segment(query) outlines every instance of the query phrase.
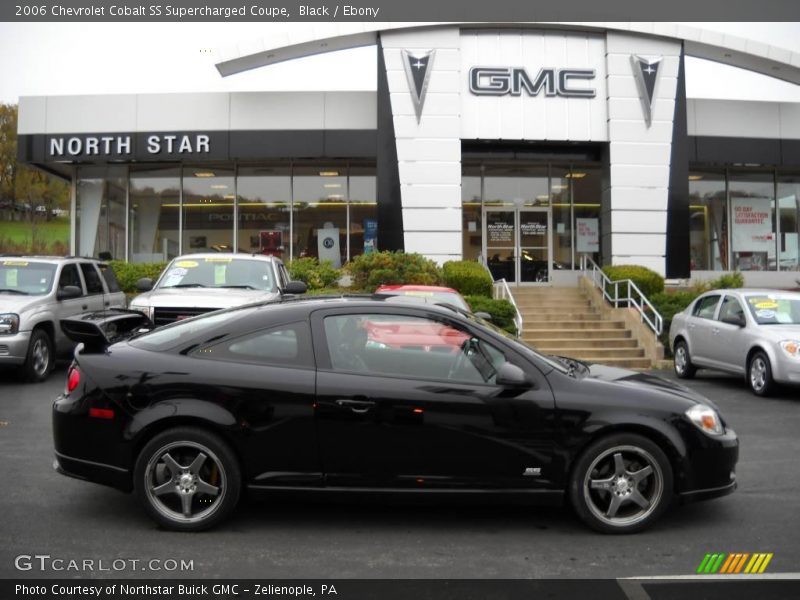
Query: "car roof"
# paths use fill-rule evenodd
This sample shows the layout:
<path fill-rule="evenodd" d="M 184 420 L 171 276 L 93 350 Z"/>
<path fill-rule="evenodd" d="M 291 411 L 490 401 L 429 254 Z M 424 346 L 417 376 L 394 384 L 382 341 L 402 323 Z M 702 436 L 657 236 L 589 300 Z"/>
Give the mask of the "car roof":
<path fill-rule="evenodd" d="M 800 296 L 800 292 L 792 290 L 765 288 L 721 288 L 719 289 L 710 290 L 703 294 L 712 294 L 733 293 L 743 295 L 756 294 L 760 294 L 764 295 L 769 294 L 791 294 Z"/>
<path fill-rule="evenodd" d="M 408 284 L 404 284 L 402 285 L 382 285 L 376 290 L 377 292 L 396 291 L 425 291 L 432 292 L 459 293 L 458 291 L 452 288 L 441 286 L 418 285 Z"/>
<path fill-rule="evenodd" d="M 97 258 L 90 257 L 70 256 L 57 256 L 35 255 L 2 254 L 0 255 L 0 259 L 19 259 L 43 261 L 56 262 L 64 262 L 76 260 L 80 260 L 91 261 L 101 263 L 107 262 Z"/>

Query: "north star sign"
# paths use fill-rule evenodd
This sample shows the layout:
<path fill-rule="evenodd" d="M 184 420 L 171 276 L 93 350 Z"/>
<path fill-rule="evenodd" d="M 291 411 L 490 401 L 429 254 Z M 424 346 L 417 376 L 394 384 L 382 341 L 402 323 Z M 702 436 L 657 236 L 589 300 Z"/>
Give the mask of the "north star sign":
<path fill-rule="evenodd" d="M 469 70 L 469 89 L 472 94 L 480 96 L 520 96 L 524 92 L 531 96 L 537 96 L 542 91 L 546 97 L 593 98 L 597 95 L 595 89 L 581 86 L 581 82 L 595 80 L 595 69 L 569 69 L 541 68 L 534 78 L 523 68 L 505 67 L 485 67 L 475 66 Z"/>
<path fill-rule="evenodd" d="M 133 141 L 133 136 L 129 134 L 119 135 L 99 135 L 54 136 L 49 138 L 47 147 L 49 156 L 53 158 L 98 157 L 111 157 L 130 156 L 134 154 Z M 173 154 L 184 155 L 202 155 L 210 153 L 210 136 L 206 134 L 149 134 L 145 136 L 144 151 L 150 155 Z"/>

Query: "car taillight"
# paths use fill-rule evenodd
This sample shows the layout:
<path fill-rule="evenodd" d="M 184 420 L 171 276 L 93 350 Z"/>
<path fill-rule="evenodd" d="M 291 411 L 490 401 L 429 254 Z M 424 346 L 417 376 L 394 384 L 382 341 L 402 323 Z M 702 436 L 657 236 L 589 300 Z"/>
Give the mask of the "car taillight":
<path fill-rule="evenodd" d="M 69 369 L 67 378 L 66 393 L 68 394 L 76 389 L 80 382 L 80 373 L 79 369 L 73 366 Z"/>

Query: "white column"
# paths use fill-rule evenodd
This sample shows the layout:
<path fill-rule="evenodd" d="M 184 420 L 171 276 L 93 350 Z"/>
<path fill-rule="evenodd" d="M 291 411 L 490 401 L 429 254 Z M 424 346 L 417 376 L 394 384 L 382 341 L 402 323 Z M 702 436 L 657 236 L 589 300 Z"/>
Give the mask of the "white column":
<path fill-rule="evenodd" d="M 462 256 L 461 156 L 460 129 L 460 38 L 458 28 L 450 27 L 408 32 L 386 32 L 381 36 L 390 94 L 396 140 L 403 216 L 405 251 L 420 253 L 440 263 L 450 260 L 459 260 Z M 403 63 L 402 50 L 414 55 L 436 50 L 421 117 L 418 123 Z"/>
<path fill-rule="evenodd" d="M 611 264 L 636 264 L 648 267 L 664 275 L 665 268 L 668 191 L 673 123 L 681 46 L 677 42 L 620 33 L 608 32 L 607 37 L 607 78 L 609 133 L 610 185 L 604 205 L 604 222 L 607 226 L 604 248 L 610 248 Z M 631 55 L 663 58 L 656 86 L 651 127 L 646 124 L 631 61 Z"/>
<path fill-rule="evenodd" d="M 78 256 L 93 256 L 96 243 L 105 181 L 101 179 L 92 179 L 79 182 L 79 192 L 80 230 Z"/>

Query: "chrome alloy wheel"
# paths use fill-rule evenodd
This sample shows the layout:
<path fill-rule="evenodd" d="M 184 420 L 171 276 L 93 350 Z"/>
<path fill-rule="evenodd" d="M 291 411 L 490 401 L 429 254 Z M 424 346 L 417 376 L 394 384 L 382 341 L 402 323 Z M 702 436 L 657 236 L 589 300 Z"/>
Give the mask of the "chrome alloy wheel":
<path fill-rule="evenodd" d="M 675 349 L 674 360 L 675 369 L 678 374 L 683 374 L 686 370 L 688 362 L 687 352 L 685 346 L 682 344 Z"/>
<path fill-rule="evenodd" d="M 601 453 L 591 464 L 584 479 L 583 490 L 586 505 L 596 518 L 610 526 L 621 527 L 630 526 L 645 520 L 660 504 L 664 491 L 664 476 L 658 462 L 651 454 L 639 447 L 626 445 L 610 448 Z"/>
<path fill-rule="evenodd" d="M 32 369 L 37 377 L 43 377 L 46 373 L 50 365 L 50 351 L 46 340 L 41 336 L 35 338 L 31 352 L 32 364 Z"/>
<path fill-rule="evenodd" d="M 221 507 L 227 491 L 227 479 L 224 467 L 218 458 L 210 449 L 199 443 L 190 441 L 177 441 L 165 445 L 152 455 L 145 469 L 144 478 L 146 498 L 153 508 L 165 517 L 178 523 L 197 523 L 208 519 Z"/>
<path fill-rule="evenodd" d="M 758 393 L 762 392 L 767 384 L 767 366 L 765 360 L 761 355 L 756 355 L 751 362 L 749 373 L 751 388 Z"/>

